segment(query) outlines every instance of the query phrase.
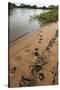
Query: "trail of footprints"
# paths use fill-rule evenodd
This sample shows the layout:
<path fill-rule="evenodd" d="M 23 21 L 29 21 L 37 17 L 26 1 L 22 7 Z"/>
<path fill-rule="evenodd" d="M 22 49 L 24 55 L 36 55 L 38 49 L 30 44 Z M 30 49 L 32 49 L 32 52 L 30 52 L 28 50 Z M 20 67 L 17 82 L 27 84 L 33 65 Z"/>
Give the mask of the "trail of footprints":
<path fill-rule="evenodd" d="M 43 59 L 45 58 L 41 57 L 40 56 L 38 52 L 39 49 L 37 48 L 33 49 L 36 50 L 34 52 L 34 56 L 38 57 L 37 58 L 37 62 L 33 65 L 32 71 L 31 69 L 31 73 L 33 77 L 32 76 L 32 79 L 30 75 L 26 75 L 26 74 L 21 76 L 21 80 L 19 80 L 19 84 L 20 88 L 22 86 L 28 86 L 35 85 L 36 81 L 35 83 L 35 78 L 37 77 L 34 77 L 36 73 L 39 72 L 39 75 L 38 76 L 39 79 L 42 80 L 45 78 L 44 74 L 45 73 L 41 72 L 38 71 L 42 70 L 43 67 L 41 66 L 44 65 L 45 61 Z M 15 66 L 11 69 L 11 73 L 14 74 L 15 74 L 17 67 Z M 43 39 L 42 40 L 42 35 L 40 35 L 40 39 L 39 39 L 38 43 L 41 43 Z M 25 52 L 29 52 L 30 50 L 31 49 L 26 49 Z M 16 59 L 16 61 L 17 61 L 17 60 Z"/>
<path fill-rule="evenodd" d="M 35 49 L 34 55 L 37 56 L 35 57 L 39 56 L 38 50 L 40 49 L 36 48 Z M 42 41 L 43 40 L 42 35 L 38 35 L 40 36 L 40 38 L 38 42 L 40 44 Z"/>
<path fill-rule="evenodd" d="M 43 69 L 44 68 L 42 66 L 47 63 L 45 62 L 43 57 L 39 55 L 38 50 L 40 49 L 36 47 L 34 50 L 36 50 L 34 52 L 34 56 L 38 57 L 37 58 L 36 62 L 37 61 L 34 65 L 32 65 L 31 75 L 32 73 L 33 78 L 29 77 L 30 76 L 25 77 L 25 75 L 22 76 L 20 82 L 19 80 L 19 84 L 20 88 L 22 86 L 29 86 L 33 85 L 34 86 L 36 82 L 35 80 L 37 77 L 37 75 L 39 79 L 42 80 L 45 78 L 43 71 L 39 71 Z M 40 35 L 40 39 L 39 39 L 38 43 L 41 43 L 43 39 L 42 40 L 42 35 Z M 38 75 L 35 74 L 38 73 Z"/>
<path fill-rule="evenodd" d="M 43 70 L 43 65 L 47 64 L 47 63 L 46 59 L 48 58 L 42 55 L 40 57 L 38 50 L 40 49 L 36 47 L 34 50 L 34 56 L 38 57 L 37 58 L 35 64 L 34 62 L 34 66 L 33 64 L 32 67 L 31 71 L 32 77 L 30 75 L 26 75 L 26 74 L 21 76 L 21 79 L 19 81 L 19 87 L 24 86 L 34 86 L 36 83 L 36 78 L 39 78 L 40 81 L 44 79 L 45 77 Z M 15 73 L 17 68 L 17 67 L 14 66 L 11 70 L 11 73 Z M 38 42 L 40 44 L 42 41 L 43 39 L 41 34 L 40 37 L 40 38 Z M 30 50 L 31 49 L 27 49 L 26 51 L 25 49 L 25 52 L 29 52 Z M 54 70 L 52 71 L 50 72 L 53 74 L 54 74 Z M 57 36 L 57 35 L 58 34 L 54 35 Z M 51 46 L 50 43 L 49 45 Z M 54 67 L 52 68 L 54 69 Z M 55 41 L 55 38 L 54 39 Z M 48 50 L 48 47 L 47 48 Z"/>
<path fill-rule="evenodd" d="M 40 39 L 39 39 L 38 43 L 41 43 L 43 39 L 42 36 L 43 35 L 40 35 Z"/>

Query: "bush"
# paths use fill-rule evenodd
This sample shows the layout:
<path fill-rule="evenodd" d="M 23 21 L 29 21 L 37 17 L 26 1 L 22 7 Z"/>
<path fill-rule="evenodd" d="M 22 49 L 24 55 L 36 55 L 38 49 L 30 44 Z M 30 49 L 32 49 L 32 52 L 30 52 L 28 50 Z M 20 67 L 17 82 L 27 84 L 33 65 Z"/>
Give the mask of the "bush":
<path fill-rule="evenodd" d="M 39 15 L 34 15 L 34 17 L 33 18 L 38 20 L 39 22 L 46 23 L 54 22 L 58 21 L 58 9 L 57 8 L 44 13 L 42 13 Z"/>

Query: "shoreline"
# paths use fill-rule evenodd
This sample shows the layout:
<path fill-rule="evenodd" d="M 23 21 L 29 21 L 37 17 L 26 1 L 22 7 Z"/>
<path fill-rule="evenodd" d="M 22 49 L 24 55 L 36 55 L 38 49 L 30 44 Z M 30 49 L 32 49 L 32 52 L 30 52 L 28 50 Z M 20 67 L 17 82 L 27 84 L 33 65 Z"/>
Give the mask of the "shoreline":
<path fill-rule="evenodd" d="M 49 24 L 45 24 L 40 26 L 40 29 L 33 31 L 28 32 L 18 37 L 14 40 L 13 40 L 10 42 L 9 43 L 10 46 L 14 45 L 18 40 L 21 40 L 27 38 L 25 37 L 29 38 L 27 37 L 31 36 L 32 33 L 36 32 L 41 31 L 42 28 L 46 26 L 51 24 L 50 22 Z"/>
<path fill-rule="evenodd" d="M 10 55 L 9 54 L 10 60 L 9 59 L 10 66 L 10 70 L 9 74 L 10 78 L 10 87 L 19 87 L 24 86 L 26 85 L 27 87 L 27 81 L 24 81 L 24 79 L 28 78 L 28 82 L 30 80 L 33 80 L 30 82 L 34 82 L 30 85 L 34 86 L 32 85 L 47 85 L 58 84 L 58 80 L 56 79 L 55 81 L 54 77 L 55 79 L 55 73 L 57 76 L 57 65 L 58 59 L 57 61 L 58 54 L 57 56 L 58 52 L 57 54 L 58 50 L 58 37 L 57 35 L 58 31 L 57 33 L 58 29 L 58 23 L 50 23 L 50 24 L 43 26 L 42 26 L 40 30 L 32 32 L 33 33 L 28 36 L 23 38 L 24 39 L 19 39 L 11 46 L 9 51 Z"/>
<path fill-rule="evenodd" d="M 14 40 L 13 40 L 9 43 L 11 44 L 18 40 L 22 38 L 28 34 L 32 32 L 28 32 L 18 37 Z"/>
<path fill-rule="evenodd" d="M 32 33 L 40 31 L 39 29 L 37 30 L 28 32 L 18 37 L 14 40 L 9 43 L 10 46 L 14 45 L 18 40 L 22 40 L 26 38 L 27 37 L 28 39 L 29 35 L 30 37 Z M 40 26 L 40 28 L 42 27 L 44 26 Z"/>

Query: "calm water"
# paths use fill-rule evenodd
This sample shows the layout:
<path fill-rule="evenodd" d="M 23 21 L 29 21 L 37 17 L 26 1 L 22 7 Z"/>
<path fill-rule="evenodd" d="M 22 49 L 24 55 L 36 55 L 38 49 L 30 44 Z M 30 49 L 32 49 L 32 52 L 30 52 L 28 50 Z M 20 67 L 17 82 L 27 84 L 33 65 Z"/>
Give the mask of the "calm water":
<path fill-rule="evenodd" d="M 35 20 L 33 21 L 30 20 L 31 17 L 29 17 L 35 15 L 33 14 L 38 14 L 44 12 L 44 10 L 34 9 L 21 9 L 17 8 L 16 10 L 16 8 L 10 11 L 9 19 L 9 23 L 10 35 L 10 42 L 15 40 L 20 37 L 23 36 L 28 33 L 32 31 L 35 31 L 39 29 L 40 27 L 40 23 L 39 25 L 38 21 Z"/>

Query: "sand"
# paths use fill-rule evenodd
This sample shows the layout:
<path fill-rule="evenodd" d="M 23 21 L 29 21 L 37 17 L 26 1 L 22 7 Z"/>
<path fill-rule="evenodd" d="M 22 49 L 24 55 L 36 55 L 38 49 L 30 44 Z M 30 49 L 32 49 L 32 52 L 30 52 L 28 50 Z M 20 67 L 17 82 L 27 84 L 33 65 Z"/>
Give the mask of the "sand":
<path fill-rule="evenodd" d="M 21 38 L 23 39 L 19 39 L 12 43 L 9 48 L 9 60 L 10 68 L 9 72 L 10 82 L 10 87 L 15 87 L 30 86 L 35 86 L 36 84 L 36 86 L 40 85 L 38 86 L 45 85 L 53 85 L 58 84 L 58 72 L 57 74 L 58 70 L 58 34 L 57 36 L 58 24 L 56 23 L 52 23 L 47 25 L 46 25 L 40 28 L 40 30 L 38 30 L 34 32 L 33 31 L 30 35 L 26 35 L 28 36 Z"/>

